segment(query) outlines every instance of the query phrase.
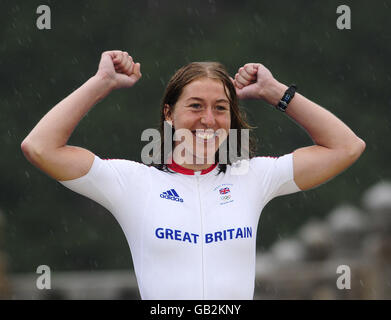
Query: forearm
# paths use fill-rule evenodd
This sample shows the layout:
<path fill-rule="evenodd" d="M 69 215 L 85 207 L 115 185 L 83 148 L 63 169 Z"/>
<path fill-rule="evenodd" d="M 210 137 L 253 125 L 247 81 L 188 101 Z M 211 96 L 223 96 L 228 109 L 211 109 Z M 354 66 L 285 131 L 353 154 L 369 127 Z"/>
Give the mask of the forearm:
<path fill-rule="evenodd" d="M 289 104 L 286 110 L 286 114 L 306 130 L 316 144 L 331 149 L 336 149 L 353 150 L 363 143 L 361 139 L 357 137 L 351 129 L 339 119 L 329 111 L 306 98 L 297 91 L 294 97 Z M 279 101 L 288 87 L 280 83 L 276 82 L 270 89 L 264 98 L 266 101 L 274 106 L 278 104 Z"/>
<path fill-rule="evenodd" d="M 109 94 L 111 90 L 110 83 L 95 76 L 94 76 L 49 111 L 38 123 L 22 143 L 38 152 L 45 150 L 53 150 L 65 145 L 76 126 L 92 107 L 99 101 Z"/>

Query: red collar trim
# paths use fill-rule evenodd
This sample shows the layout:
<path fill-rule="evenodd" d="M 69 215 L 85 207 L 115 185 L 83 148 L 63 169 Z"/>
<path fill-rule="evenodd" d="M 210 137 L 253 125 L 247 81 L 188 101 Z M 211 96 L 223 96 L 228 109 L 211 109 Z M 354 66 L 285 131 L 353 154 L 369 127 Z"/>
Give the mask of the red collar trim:
<path fill-rule="evenodd" d="M 172 160 L 172 164 L 167 164 L 168 168 L 176 172 L 183 174 L 190 175 L 194 175 L 194 173 L 195 171 L 191 169 L 185 168 L 174 162 L 174 160 Z M 201 171 L 201 175 L 206 174 L 212 171 L 217 165 L 218 164 L 213 164 L 208 168 Z"/>

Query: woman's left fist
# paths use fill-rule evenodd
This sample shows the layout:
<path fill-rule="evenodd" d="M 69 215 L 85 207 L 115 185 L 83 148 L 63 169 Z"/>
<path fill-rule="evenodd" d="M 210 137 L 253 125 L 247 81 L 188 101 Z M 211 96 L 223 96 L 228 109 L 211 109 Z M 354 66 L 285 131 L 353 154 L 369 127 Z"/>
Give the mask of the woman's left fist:
<path fill-rule="evenodd" d="M 231 79 L 236 89 L 236 92 L 239 99 L 264 99 L 264 92 L 267 91 L 268 86 L 273 84 L 276 80 L 274 78 L 272 74 L 266 67 L 261 64 L 257 63 L 249 63 L 241 67 L 236 74 L 234 79 Z"/>

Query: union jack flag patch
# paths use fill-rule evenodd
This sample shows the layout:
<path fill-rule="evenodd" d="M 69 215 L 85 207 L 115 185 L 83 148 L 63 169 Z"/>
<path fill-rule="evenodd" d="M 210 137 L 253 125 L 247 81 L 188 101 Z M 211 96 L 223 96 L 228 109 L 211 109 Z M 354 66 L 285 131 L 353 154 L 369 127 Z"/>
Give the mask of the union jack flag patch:
<path fill-rule="evenodd" d="M 230 192 L 230 191 L 229 187 L 227 187 L 219 189 L 219 193 L 222 194 L 226 194 Z"/>

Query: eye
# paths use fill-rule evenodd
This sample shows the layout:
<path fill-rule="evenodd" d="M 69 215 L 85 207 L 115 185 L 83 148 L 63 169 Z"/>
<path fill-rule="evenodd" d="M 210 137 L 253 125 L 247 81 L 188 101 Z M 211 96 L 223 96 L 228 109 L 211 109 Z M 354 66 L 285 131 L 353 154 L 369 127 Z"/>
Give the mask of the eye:
<path fill-rule="evenodd" d="M 195 109 L 200 109 L 201 107 L 201 105 L 199 104 L 192 104 L 189 106 Z"/>
<path fill-rule="evenodd" d="M 227 106 L 218 105 L 217 107 L 216 105 L 216 109 L 219 111 L 225 111 L 229 109 Z"/>

